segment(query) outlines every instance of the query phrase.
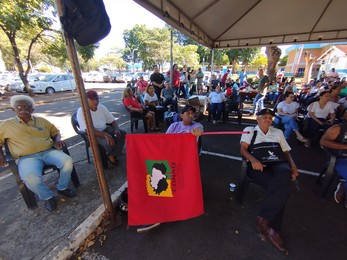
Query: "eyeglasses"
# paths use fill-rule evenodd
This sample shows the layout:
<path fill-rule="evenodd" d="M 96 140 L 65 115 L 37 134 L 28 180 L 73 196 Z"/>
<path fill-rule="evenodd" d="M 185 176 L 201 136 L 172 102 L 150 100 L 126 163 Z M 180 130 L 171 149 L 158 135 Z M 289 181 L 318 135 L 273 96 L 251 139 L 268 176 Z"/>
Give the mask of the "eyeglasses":
<path fill-rule="evenodd" d="M 25 110 L 30 109 L 33 107 L 29 105 L 16 105 L 16 108 L 20 110 L 23 109 L 27 109 Z"/>

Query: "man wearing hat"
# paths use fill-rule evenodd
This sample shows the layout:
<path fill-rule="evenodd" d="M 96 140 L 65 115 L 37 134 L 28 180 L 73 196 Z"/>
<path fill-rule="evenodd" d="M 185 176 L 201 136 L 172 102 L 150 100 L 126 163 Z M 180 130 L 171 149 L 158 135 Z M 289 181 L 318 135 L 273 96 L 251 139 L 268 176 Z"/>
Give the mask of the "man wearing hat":
<path fill-rule="evenodd" d="M 248 134 L 243 134 L 240 141 L 241 147 L 240 151 L 243 157 L 248 161 L 247 174 L 256 183 L 263 187 L 266 192 L 266 196 L 256 218 L 256 228 L 260 237 L 264 240 L 270 240 L 273 245 L 279 250 L 287 254 L 288 252 L 284 244 L 280 235 L 280 231 L 284 212 L 289 193 L 291 181 L 296 179 L 298 172 L 297 168 L 289 152 L 291 149 L 286 141 L 282 131 L 271 126 L 274 115 L 272 110 L 266 108 L 257 113 L 257 126 L 253 127 L 247 127 L 243 130 Z M 283 158 L 283 161 L 279 160 L 271 162 L 263 162 L 255 157 L 253 146 L 265 143 L 276 144 Z M 270 154 L 273 152 L 266 148 L 266 153 Z"/>
<path fill-rule="evenodd" d="M 99 103 L 99 97 L 96 91 L 90 90 L 86 92 L 88 103 L 98 144 L 103 146 L 109 159 L 113 164 L 117 164 L 118 161 L 116 155 L 121 153 L 125 142 L 126 131 L 119 129 L 118 125 L 114 117 L 107 108 L 103 105 Z M 84 131 L 86 130 L 86 126 L 82 110 L 80 107 L 77 112 L 77 119 L 81 130 Z"/>
<path fill-rule="evenodd" d="M 200 123 L 193 121 L 196 110 L 193 106 L 187 105 L 181 110 L 180 118 L 183 120 L 181 121 L 172 123 L 167 130 L 166 134 L 183 133 L 192 133 L 196 136 L 200 136 L 203 131 L 203 127 Z"/>

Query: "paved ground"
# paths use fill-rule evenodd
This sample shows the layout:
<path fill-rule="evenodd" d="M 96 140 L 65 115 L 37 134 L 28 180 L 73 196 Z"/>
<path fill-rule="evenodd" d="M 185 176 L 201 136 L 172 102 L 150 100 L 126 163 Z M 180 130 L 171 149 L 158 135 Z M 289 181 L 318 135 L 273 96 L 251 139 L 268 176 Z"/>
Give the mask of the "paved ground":
<path fill-rule="evenodd" d="M 203 136 L 203 153 L 200 160 L 205 209 L 204 215 L 190 220 L 163 224 L 150 232 L 138 234 L 134 227 L 128 228 L 126 214 L 122 215 L 123 225 L 105 233 L 106 239 L 101 246 L 99 239 L 82 255 L 82 259 L 250 259 L 278 259 L 284 257 L 273 248 L 269 243 L 260 241 L 255 232 L 254 220 L 263 196 L 262 190 L 254 184 L 250 186 L 244 206 L 237 205 L 229 188 L 229 182 L 237 182 L 240 168 L 239 153 L 239 136 Z M 0 233 L 0 259 L 52 259 L 58 256 L 63 260 L 67 253 L 62 254 L 62 249 L 74 245 L 76 237 L 82 237 L 86 231 L 94 228 L 91 221 L 76 229 L 80 224 L 92 214 L 97 215 L 102 209 L 95 211 L 102 203 L 94 168 L 86 162 L 83 143 L 70 148 L 82 184 L 78 191 L 78 197 L 69 200 L 59 197 L 58 212 L 48 213 L 41 202 L 36 210 L 27 210 L 18 190 L 13 188 L 14 182 L 12 175 L 6 179 L 8 185 L 0 186 Z M 326 200 L 321 200 L 318 196 L 321 187 L 315 183 L 316 176 L 301 174 L 299 192 L 293 191 L 289 201 L 284 222 L 283 232 L 289 248 L 289 259 L 346 259 L 347 255 L 343 242 L 347 229 L 344 221 L 347 214 L 347 210 L 334 202 L 330 194 Z M 306 148 L 291 140 L 294 158 L 302 172 L 317 173 L 323 168 L 324 155 L 318 147 Z M 126 179 L 125 156 L 121 156 L 120 167 L 106 169 L 105 173 L 111 193 L 122 187 Z M 214 126 L 203 118 L 201 122 L 207 131 L 225 131 L 240 130 L 245 127 L 230 122 Z M 55 178 L 54 175 L 47 180 L 53 184 Z M 253 121 L 245 119 L 247 125 Z M 129 131 L 129 125 L 125 125 L 124 128 Z"/>
<path fill-rule="evenodd" d="M 250 185 L 244 207 L 235 202 L 233 194 L 229 190 L 229 182 L 237 183 L 240 167 L 240 161 L 236 160 L 239 155 L 239 136 L 205 136 L 203 140 L 203 153 L 200 158 L 200 162 L 205 209 L 205 214 L 197 218 L 185 221 L 166 223 L 146 233 L 139 234 L 134 227 L 128 227 L 126 214 L 122 215 L 124 224 L 116 229 L 106 233 L 107 238 L 102 247 L 98 242 L 82 255 L 84 259 L 99 259 L 96 257 L 106 257 L 101 259 L 266 259 L 280 259 L 286 257 L 274 249 L 268 242 L 263 242 L 256 236 L 254 220 L 263 197 L 263 191 L 257 185 Z M 347 215 L 347 210 L 333 201 L 331 193 L 327 200 L 321 200 L 318 196 L 321 187 L 315 183 L 316 177 L 301 173 L 299 193 L 294 188 L 289 201 L 283 226 L 283 233 L 289 249 L 289 259 L 346 259 L 347 255 L 343 242 L 347 228 L 343 221 Z M 293 154 L 300 169 L 313 172 L 321 170 L 324 160 L 324 156 L 318 147 L 314 147 L 310 150 L 292 140 Z M 241 130 L 244 126 L 230 124 L 214 126 L 204 120 L 205 131 Z"/>

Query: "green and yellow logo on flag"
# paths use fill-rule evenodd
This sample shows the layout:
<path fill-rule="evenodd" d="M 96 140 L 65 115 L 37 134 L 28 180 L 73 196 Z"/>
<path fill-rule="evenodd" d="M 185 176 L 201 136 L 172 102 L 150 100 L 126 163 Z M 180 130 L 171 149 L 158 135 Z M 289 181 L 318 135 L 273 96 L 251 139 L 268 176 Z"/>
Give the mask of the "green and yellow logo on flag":
<path fill-rule="evenodd" d="M 149 196 L 168 197 L 173 197 L 171 185 L 171 169 L 167 160 L 163 161 L 145 160 L 147 172 L 146 177 L 146 184 L 147 192 Z"/>

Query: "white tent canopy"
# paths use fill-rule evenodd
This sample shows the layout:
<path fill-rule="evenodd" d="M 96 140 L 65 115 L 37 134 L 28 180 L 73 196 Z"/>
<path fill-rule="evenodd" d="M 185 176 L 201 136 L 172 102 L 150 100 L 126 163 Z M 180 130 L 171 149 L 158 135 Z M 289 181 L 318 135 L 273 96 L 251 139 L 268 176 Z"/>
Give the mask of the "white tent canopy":
<path fill-rule="evenodd" d="M 292 44 L 316 42 L 335 42 L 347 40 L 347 24 L 344 20 L 347 9 L 347 0 L 341 0 L 219 0 L 133 0 L 175 28 L 188 35 L 195 40 L 210 48 L 238 48 L 258 46 Z"/>

